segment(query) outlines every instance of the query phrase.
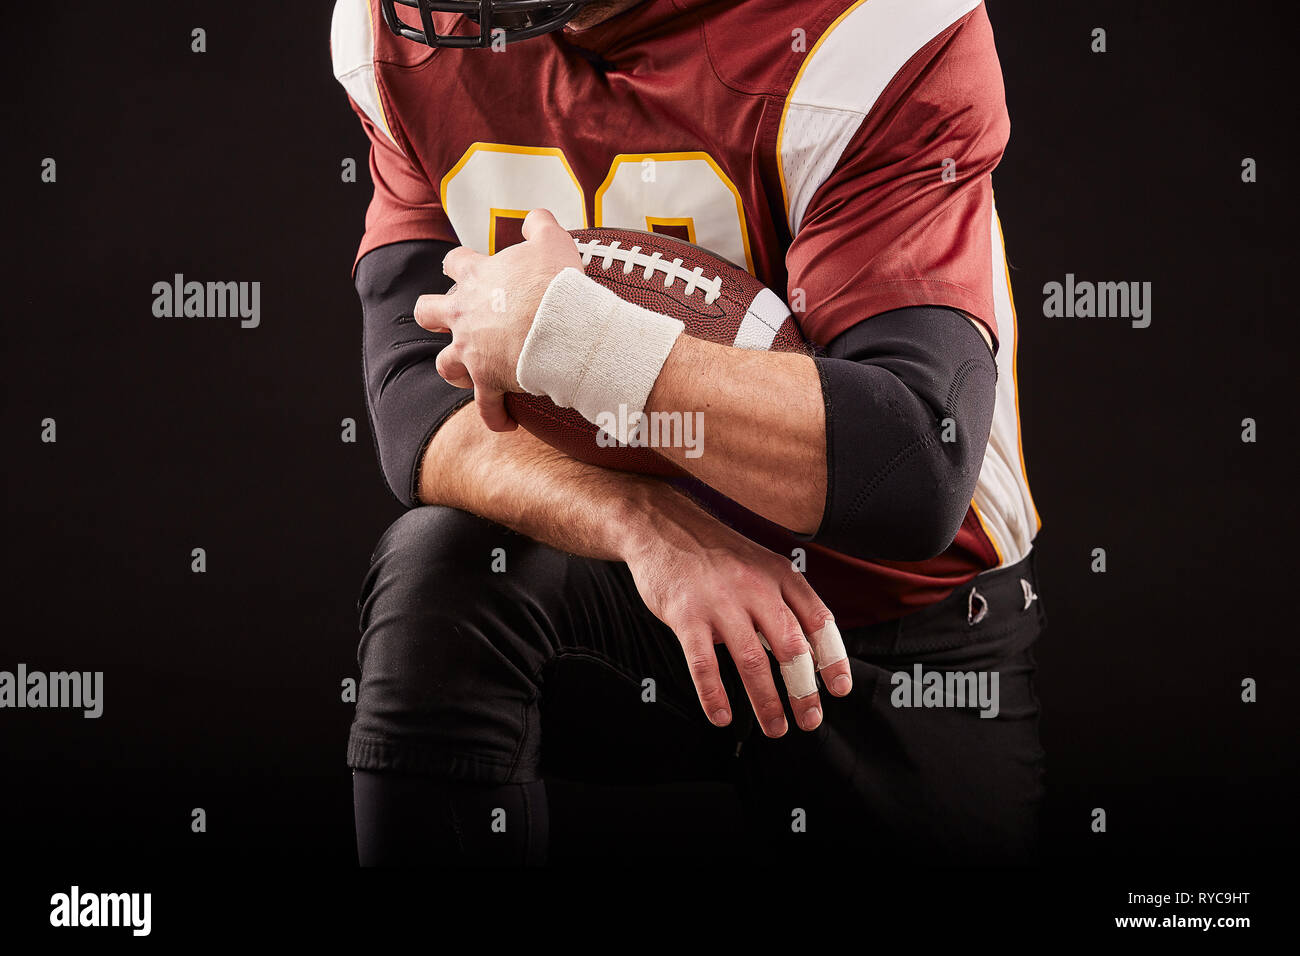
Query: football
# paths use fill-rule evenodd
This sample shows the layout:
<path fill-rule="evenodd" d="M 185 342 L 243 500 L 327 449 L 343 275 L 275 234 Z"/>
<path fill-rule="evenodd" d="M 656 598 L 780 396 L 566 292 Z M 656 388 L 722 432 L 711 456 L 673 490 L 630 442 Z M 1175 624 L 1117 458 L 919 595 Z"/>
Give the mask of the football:
<path fill-rule="evenodd" d="M 582 255 L 585 274 L 627 301 L 683 321 L 686 335 L 744 349 L 812 352 L 783 299 L 737 265 L 697 245 L 663 234 L 635 230 L 602 228 L 570 230 Z M 685 472 L 653 448 L 619 444 L 575 410 L 559 408 L 546 397 L 512 392 L 506 399 L 508 410 L 519 425 L 554 447 L 581 461 L 614 469 L 670 477 L 682 476 Z"/>

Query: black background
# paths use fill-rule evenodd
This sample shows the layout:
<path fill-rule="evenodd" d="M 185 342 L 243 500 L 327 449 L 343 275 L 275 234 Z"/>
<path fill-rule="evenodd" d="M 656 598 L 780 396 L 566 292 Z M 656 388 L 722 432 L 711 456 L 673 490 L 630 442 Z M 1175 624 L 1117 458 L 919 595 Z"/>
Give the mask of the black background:
<path fill-rule="evenodd" d="M 349 274 L 369 194 L 365 137 L 330 69 L 328 3 L 42 4 L 8 12 L 5 283 L 6 603 L 0 669 L 105 671 L 104 717 L 52 710 L 0 712 L 4 785 L 0 843 L 6 857 L 112 867 L 156 862 L 354 866 L 346 741 L 352 706 L 340 701 L 341 680 L 356 675 L 356 597 L 373 543 L 400 510 L 384 486 L 367 431 L 360 368 L 360 312 Z M 1279 4 L 1237 3 L 1208 19 L 1187 3 L 993 3 L 989 5 L 1006 79 L 1013 137 L 994 179 L 1021 324 L 1019 379 L 1027 471 L 1045 524 L 1037 543 L 1049 629 L 1038 650 L 1043 741 L 1048 755 L 1047 864 L 1217 864 L 1223 873 L 1253 874 L 1264 856 L 1296 849 L 1296 637 L 1292 551 L 1295 533 L 1292 315 L 1282 288 L 1294 273 L 1292 51 Z M 684 787 L 653 791 L 557 787 L 556 859 L 671 857 L 727 831 L 726 795 Z M 1041 288 L 1070 271 L 1081 279 L 1152 282 L 1153 324 L 1144 330 L 1117 319 L 1044 319 Z M 151 286 L 180 272 L 188 278 L 261 281 L 261 327 L 245 330 L 233 319 L 155 319 Z M 358 159 L 359 183 L 339 182 L 342 158 Z M 1107 29 L 1109 53 L 1090 53 L 1090 31 Z M 208 573 L 190 573 L 191 548 L 206 548 Z M 1090 832 L 1092 807 L 1107 809 L 1108 833 Z M 208 53 L 190 53 L 191 28 L 206 29 Z M 339 441 L 343 417 L 360 423 L 355 445 Z M 1092 548 L 1106 548 L 1108 573 L 1090 573 Z M 1258 680 L 1259 702 L 1241 703 L 1242 678 Z M 58 444 L 39 441 L 43 418 L 57 419 Z M 208 832 L 190 832 L 191 808 L 206 808 Z M 57 159 L 57 184 L 40 182 L 42 158 Z M 1259 182 L 1241 182 L 1242 158 L 1258 160 Z M 1240 441 L 1245 416 L 1258 420 L 1258 443 Z"/>

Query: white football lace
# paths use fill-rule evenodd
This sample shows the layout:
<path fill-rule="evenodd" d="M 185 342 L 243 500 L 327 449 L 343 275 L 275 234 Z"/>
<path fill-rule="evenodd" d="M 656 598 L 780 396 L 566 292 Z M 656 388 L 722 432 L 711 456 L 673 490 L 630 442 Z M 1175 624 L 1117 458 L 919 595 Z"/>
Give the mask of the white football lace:
<path fill-rule="evenodd" d="M 602 257 L 601 268 L 609 269 L 615 260 L 623 262 L 623 274 L 630 274 L 635 267 L 643 267 L 645 279 L 649 280 L 657 269 L 665 274 L 664 287 L 672 287 L 675 280 L 680 279 L 685 282 L 684 295 L 689 296 L 698 291 L 704 292 L 706 304 L 712 304 L 721 294 L 722 279 L 719 275 L 710 280 L 702 278 L 703 267 L 688 270 L 682 267 L 683 260 L 678 258 L 669 262 L 664 260 L 661 251 L 650 255 L 642 254 L 640 246 L 633 246 L 627 249 L 620 248 L 620 241 L 616 240 L 606 244 L 593 240 L 588 242 L 578 241 L 577 245 L 585 268 L 597 256 Z"/>

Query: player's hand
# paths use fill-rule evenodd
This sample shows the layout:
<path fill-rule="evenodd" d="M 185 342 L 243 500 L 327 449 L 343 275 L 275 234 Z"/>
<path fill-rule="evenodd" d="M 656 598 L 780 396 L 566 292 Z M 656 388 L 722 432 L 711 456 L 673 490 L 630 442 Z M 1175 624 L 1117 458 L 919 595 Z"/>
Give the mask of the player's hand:
<path fill-rule="evenodd" d="M 440 352 L 436 362 L 437 372 L 448 382 L 462 388 L 474 388 L 476 406 L 486 425 L 494 431 L 507 431 L 517 427 L 505 408 L 504 393 L 521 390 L 515 374 L 519 356 L 541 299 L 552 279 L 567 267 L 582 269 L 581 257 L 574 241 L 547 210 L 532 210 L 522 224 L 523 241 L 489 257 L 460 246 L 445 256 L 442 269 L 456 284 L 444 295 L 421 295 L 413 312 L 417 324 L 430 331 L 450 331 L 454 340 Z"/>
<path fill-rule="evenodd" d="M 737 667 L 752 707 L 767 737 L 780 737 L 788 730 L 779 692 L 773 681 L 768 654 L 760 638 L 761 631 L 778 663 L 787 665 L 812 649 L 806 636 L 816 635 L 837 650 L 822 647 L 824 660 L 839 660 L 819 671 L 823 682 L 834 696 L 848 695 L 852 686 L 849 664 L 829 610 L 789 560 L 743 537 L 672 490 L 666 489 L 651 502 L 633 502 L 639 520 L 634 520 L 623 554 L 647 608 L 675 632 L 682 646 L 700 702 L 711 722 L 722 727 L 731 722 L 731 707 L 720 676 L 714 644 L 725 644 Z M 822 709 L 814 680 L 812 693 L 796 699 L 788 690 L 792 712 L 800 728 L 813 731 L 822 721 Z"/>

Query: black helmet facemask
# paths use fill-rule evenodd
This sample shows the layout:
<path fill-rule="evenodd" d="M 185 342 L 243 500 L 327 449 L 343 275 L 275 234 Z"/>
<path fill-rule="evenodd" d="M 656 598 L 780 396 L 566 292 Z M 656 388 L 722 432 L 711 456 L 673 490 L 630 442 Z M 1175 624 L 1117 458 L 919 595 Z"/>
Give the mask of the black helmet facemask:
<path fill-rule="evenodd" d="M 565 2 L 550 0 L 380 0 L 384 20 L 393 33 L 406 39 L 433 47 L 489 47 L 497 33 L 506 44 L 522 41 L 561 29 L 591 0 L 572 0 Z M 431 15 L 436 12 L 460 13 L 479 26 L 478 34 L 451 35 L 437 34 Z M 398 19 L 395 4 L 418 10 L 422 27 L 418 28 L 409 26 Z"/>

